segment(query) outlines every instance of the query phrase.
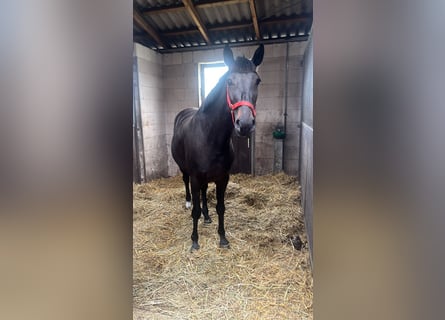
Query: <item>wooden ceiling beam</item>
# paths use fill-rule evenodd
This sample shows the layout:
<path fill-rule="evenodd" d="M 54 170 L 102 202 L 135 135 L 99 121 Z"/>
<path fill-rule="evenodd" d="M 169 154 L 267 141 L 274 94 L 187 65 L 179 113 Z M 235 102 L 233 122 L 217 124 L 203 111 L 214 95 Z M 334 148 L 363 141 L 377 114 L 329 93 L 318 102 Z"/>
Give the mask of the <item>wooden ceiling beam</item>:
<path fill-rule="evenodd" d="M 208 32 L 197 11 L 191 0 L 182 0 L 183 3 L 185 7 L 195 24 L 199 30 L 202 36 L 207 44 L 210 44 L 210 39 L 208 35 Z"/>
<path fill-rule="evenodd" d="M 146 32 L 152 37 L 159 46 L 166 47 L 164 43 L 156 31 L 148 24 L 140 13 L 135 9 L 133 9 L 133 18 L 136 23 Z"/>
<path fill-rule="evenodd" d="M 260 40 L 261 38 L 260 32 L 257 15 L 256 13 L 255 2 L 254 0 L 249 0 L 249 4 L 252 18 L 252 22 L 253 22 L 255 33 L 257 40 Z"/>

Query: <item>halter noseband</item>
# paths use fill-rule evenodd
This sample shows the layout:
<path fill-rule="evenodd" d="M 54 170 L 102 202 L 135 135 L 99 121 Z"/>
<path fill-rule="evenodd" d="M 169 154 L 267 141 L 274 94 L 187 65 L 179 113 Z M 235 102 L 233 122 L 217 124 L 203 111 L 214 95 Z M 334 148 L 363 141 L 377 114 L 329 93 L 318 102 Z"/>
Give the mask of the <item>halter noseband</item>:
<path fill-rule="evenodd" d="M 256 116 L 256 112 L 255 107 L 251 102 L 243 100 L 241 101 L 239 101 L 232 105 L 229 94 L 228 86 L 227 84 L 226 89 L 227 103 L 231 113 L 233 125 L 235 123 L 234 118 L 234 111 L 240 107 L 242 106 L 246 106 L 250 108 L 254 117 Z"/>

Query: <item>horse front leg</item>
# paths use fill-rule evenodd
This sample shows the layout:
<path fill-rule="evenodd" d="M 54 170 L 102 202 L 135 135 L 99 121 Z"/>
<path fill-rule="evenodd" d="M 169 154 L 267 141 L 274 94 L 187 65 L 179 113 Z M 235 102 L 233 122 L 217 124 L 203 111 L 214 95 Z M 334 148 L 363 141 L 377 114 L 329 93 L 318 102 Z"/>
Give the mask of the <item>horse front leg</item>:
<path fill-rule="evenodd" d="M 189 175 L 183 172 L 183 181 L 185 186 L 186 196 L 186 201 L 185 205 L 187 209 L 191 208 L 191 196 L 189 186 Z"/>
<path fill-rule="evenodd" d="M 207 191 L 208 185 L 206 182 L 201 188 L 202 207 L 202 211 L 204 218 L 204 224 L 210 224 L 212 221 L 208 214 L 207 197 Z"/>
<path fill-rule="evenodd" d="M 192 209 L 193 225 L 193 229 L 191 237 L 192 243 L 191 252 L 194 250 L 198 250 L 200 247 L 198 243 L 198 221 L 201 215 L 200 200 L 200 192 L 201 186 L 198 180 L 192 176 L 191 183 L 192 199 L 193 205 Z"/>
<path fill-rule="evenodd" d="M 225 238 L 224 217 L 225 209 L 224 198 L 226 189 L 229 179 L 229 175 L 228 175 L 216 183 L 216 190 L 217 202 L 216 209 L 218 216 L 218 233 L 220 237 L 220 248 L 229 248 L 229 241 Z"/>

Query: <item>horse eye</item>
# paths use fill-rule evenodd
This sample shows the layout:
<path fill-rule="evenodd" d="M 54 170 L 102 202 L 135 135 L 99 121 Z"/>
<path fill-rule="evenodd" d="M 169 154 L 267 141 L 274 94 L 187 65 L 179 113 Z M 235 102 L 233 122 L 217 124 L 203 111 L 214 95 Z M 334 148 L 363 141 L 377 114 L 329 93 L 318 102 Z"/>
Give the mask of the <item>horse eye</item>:
<path fill-rule="evenodd" d="M 231 79 L 228 79 L 227 83 L 229 84 L 227 85 L 233 85 L 233 83 Z"/>

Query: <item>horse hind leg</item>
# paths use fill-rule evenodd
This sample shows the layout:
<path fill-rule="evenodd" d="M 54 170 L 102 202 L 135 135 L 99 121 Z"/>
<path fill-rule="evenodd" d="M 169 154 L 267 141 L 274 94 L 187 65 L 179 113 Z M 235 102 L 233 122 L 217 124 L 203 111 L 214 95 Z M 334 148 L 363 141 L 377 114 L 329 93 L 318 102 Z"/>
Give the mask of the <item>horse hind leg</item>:
<path fill-rule="evenodd" d="M 201 188 L 202 207 L 202 212 L 204 216 L 204 224 L 210 224 L 212 221 L 210 217 L 208 212 L 207 199 L 207 191 L 208 185 L 206 182 Z"/>
<path fill-rule="evenodd" d="M 190 209 L 191 207 L 191 197 L 189 185 L 189 175 L 185 173 L 183 173 L 183 181 L 185 186 L 186 196 L 186 201 L 185 205 L 186 209 Z"/>

